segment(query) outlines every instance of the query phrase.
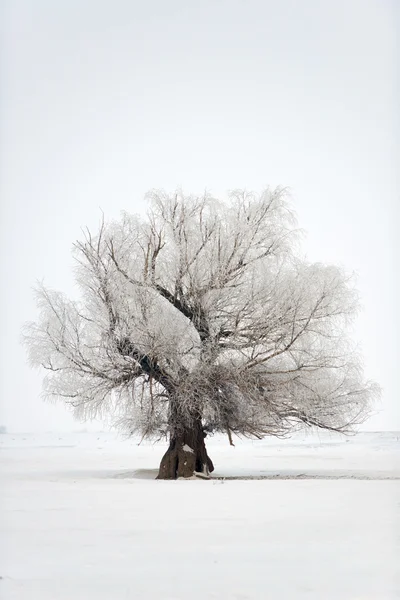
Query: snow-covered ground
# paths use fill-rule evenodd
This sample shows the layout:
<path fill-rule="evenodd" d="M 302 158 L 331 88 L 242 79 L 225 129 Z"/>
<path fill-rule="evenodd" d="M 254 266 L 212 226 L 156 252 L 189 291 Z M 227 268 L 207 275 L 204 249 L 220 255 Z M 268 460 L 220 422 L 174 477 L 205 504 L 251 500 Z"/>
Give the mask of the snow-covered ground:
<path fill-rule="evenodd" d="M 207 600 L 298 600 L 392 600 L 400 597 L 400 433 L 365 433 L 349 439 L 325 435 L 293 438 L 285 441 L 238 442 L 234 449 L 221 439 L 208 441 L 209 452 L 216 466 L 216 476 L 240 479 L 225 479 L 167 482 L 153 480 L 165 446 L 140 445 L 109 434 L 1 435 L 0 599 L 5 600 Z M 254 480 L 241 480 L 248 475 Z"/>

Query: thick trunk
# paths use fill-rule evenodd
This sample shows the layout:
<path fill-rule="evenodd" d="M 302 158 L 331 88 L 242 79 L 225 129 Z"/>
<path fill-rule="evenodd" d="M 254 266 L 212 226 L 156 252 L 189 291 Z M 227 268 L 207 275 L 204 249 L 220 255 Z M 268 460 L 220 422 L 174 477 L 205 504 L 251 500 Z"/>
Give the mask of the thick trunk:
<path fill-rule="evenodd" d="M 214 470 L 213 464 L 207 453 L 204 441 L 205 435 L 200 421 L 195 421 L 190 429 L 185 430 L 172 436 L 169 447 L 161 461 L 157 479 L 166 479 L 189 478 L 196 475 L 208 478 L 210 473 Z"/>

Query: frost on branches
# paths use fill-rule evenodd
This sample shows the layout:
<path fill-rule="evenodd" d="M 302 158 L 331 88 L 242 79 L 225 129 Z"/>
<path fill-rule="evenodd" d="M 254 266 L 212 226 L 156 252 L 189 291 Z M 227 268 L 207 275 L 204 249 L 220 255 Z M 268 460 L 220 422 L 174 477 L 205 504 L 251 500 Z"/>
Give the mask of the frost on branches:
<path fill-rule="evenodd" d="M 365 419 L 376 385 L 363 381 L 360 360 L 346 336 L 346 329 L 357 308 L 357 296 L 348 277 L 338 267 L 307 263 L 296 254 L 298 230 L 283 189 L 256 194 L 233 192 L 226 203 L 206 195 L 201 197 L 151 192 L 147 219 L 125 213 L 120 221 L 102 225 L 96 237 L 88 233 L 74 248 L 81 301 L 70 301 L 62 294 L 41 286 L 37 291 L 40 318 L 28 325 L 25 337 L 32 363 L 48 370 L 43 384 L 46 395 L 65 400 L 79 418 L 94 418 L 107 412 L 129 433 L 145 438 L 168 436 L 169 447 L 160 464 L 159 478 L 191 477 L 196 473 L 206 476 L 214 469 L 203 442 L 208 433 L 225 432 L 231 444 L 233 434 L 257 438 L 289 434 L 299 423 L 345 433 Z"/>

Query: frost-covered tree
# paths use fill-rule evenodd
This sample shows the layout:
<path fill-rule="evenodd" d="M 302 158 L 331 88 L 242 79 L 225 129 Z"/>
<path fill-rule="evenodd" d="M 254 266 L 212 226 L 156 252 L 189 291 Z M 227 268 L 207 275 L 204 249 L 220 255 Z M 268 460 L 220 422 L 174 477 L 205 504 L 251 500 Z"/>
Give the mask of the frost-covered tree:
<path fill-rule="evenodd" d="M 158 477 L 170 479 L 209 473 L 214 469 L 203 442 L 207 433 L 225 432 L 231 444 L 233 434 L 257 438 L 289 434 L 299 423 L 345 433 L 365 419 L 370 401 L 377 387 L 363 380 L 359 357 L 353 349 L 345 332 L 359 304 L 351 280 L 338 267 L 308 263 L 297 254 L 298 230 L 284 190 L 279 189 L 258 195 L 241 191 L 232 193 L 226 203 L 206 195 L 200 197 L 151 192 L 146 220 L 125 213 L 120 221 L 102 225 L 96 237 L 87 232 L 83 240 L 75 243 L 76 275 L 81 292 L 80 302 L 68 300 L 64 295 L 41 286 L 37 291 L 41 318 L 27 327 L 26 340 L 32 363 L 48 370 L 43 389 L 48 396 L 64 399 L 79 418 L 93 418 L 108 412 L 122 428 L 143 438 L 168 437 L 170 446 L 162 459 Z"/>

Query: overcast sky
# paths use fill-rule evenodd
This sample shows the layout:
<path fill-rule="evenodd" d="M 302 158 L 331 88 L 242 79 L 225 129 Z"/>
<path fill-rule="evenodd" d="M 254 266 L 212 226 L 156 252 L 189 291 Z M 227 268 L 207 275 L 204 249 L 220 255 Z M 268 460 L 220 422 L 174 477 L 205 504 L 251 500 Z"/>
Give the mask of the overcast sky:
<path fill-rule="evenodd" d="M 311 260 L 340 263 L 357 274 L 364 310 L 354 331 L 364 350 L 366 377 L 378 380 L 384 390 L 381 404 L 367 426 L 371 429 L 400 429 L 399 340 L 399 123 L 398 55 L 399 13 L 397 0 L 59 0 L 1 0 L 1 126 L 0 135 L 1 249 L 0 423 L 15 431 L 82 429 L 62 407 L 43 403 L 40 397 L 42 373 L 30 370 L 20 340 L 21 325 L 36 315 L 31 289 L 37 279 L 75 295 L 70 248 L 84 224 L 96 229 L 102 209 L 107 217 L 117 217 L 121 210 L 143 211 L 143 194 L 154 186 L 200 193 L 206 188 L 216 195 L 237 187 L 260 190 L 268 184 L 290 186 L 300 225 L 309 232 L 304 248 Z"/>

